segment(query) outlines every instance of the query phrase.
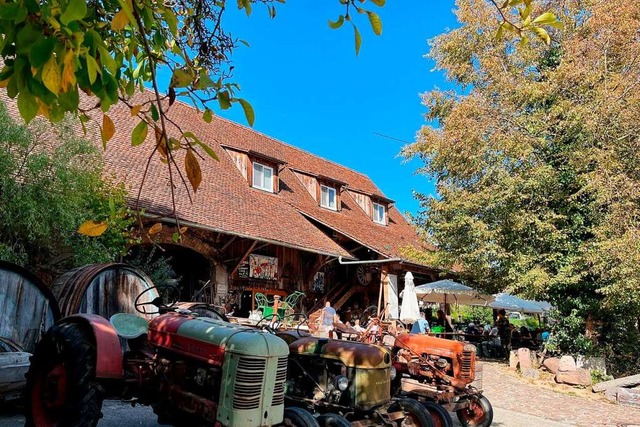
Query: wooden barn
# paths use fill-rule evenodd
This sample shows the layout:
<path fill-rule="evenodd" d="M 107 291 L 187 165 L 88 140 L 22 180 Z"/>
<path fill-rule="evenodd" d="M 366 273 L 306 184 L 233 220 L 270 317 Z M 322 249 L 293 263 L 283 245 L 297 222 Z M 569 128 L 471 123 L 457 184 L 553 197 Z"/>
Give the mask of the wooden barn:
<path fill-rule="evenodd" d="M 361 309 L 379 303 L 382 276 L 385 300 L 395 307 L 405 272 L 411 271 L 419 284 L 436 280 L 438 271 L 407 259 L 402 249 L 411 246 L 425 249 L 413 228 L 394 205 L 366 175 L 217 116 L 209 123 L 204 123 L 198 111 L 178 101 L 170 109 L 171 120 L 185 132 L 192 131 L 218 155 L 218 162 L 206 156 L 201 159 L 202 183 L 191 199 L 181 183 L 175 181 L 175 214 L 166 164 L 157 155 L 150 161 L 144 182 L 145 166 L 155 144 L 152 131 L 142 146 L 131 147 L 130 133 L 138 121 L 123 103 L 108 112 L 117 130 L 104 154 L 106 173 L 123 180 L 134 198 L 142 185 L 140 200 L 132 200 L 132 205 L 144 210 L 147 228 L 160 222 L 162 229 L 141 245 L 160 245 L 179 277 L 184 300 L 203 299 L 215 304 L 237 304 L 239 313 L 246 315 L 255 305 L 255 292 L 284 296 L 296 290 L 306 293 L 301 303 L 306 311 L 319 306 L 327 299 L 344 312 Z M 99 144 L 101 140 L 95 125 L 88 135 Z M 173 237 L 179 226 L 184 232 L 178 244 Z M 142 103 L 149 94 L 144 94 L 131 103 Z M 178 163 L 183 164 L 184 152 L 177 152 Z M 15 110 L 15 105 L 8 99 L 8 107 Z"/>

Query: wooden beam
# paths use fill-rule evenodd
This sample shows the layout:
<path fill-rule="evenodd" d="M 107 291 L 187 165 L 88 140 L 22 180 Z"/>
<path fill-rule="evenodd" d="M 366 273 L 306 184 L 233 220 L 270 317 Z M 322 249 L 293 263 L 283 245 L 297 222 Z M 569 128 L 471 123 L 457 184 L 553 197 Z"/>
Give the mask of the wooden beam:
<path fill-rule="evenodd" d="M 238 236 L 232 236 L 222 247 L 220 250 L 222 252 L 232 243 L 234 242 L 237 237 Z"/>
<path fill-rule="evenodd" d="M 247 258 L 254 249 L 258 242 L 259 241 L 254 241 L 251 246 L 240 260 L 232 271 L 229 275 L 230 279 L 232 277 L 239 268 L 240 266 Z"/>

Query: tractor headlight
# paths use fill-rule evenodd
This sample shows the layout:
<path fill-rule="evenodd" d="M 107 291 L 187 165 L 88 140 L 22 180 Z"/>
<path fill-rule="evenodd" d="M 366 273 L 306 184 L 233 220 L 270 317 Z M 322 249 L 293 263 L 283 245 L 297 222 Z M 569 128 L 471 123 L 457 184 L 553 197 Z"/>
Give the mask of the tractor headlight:
<path fill-rule="evenodd" d="M 448 364 L 448 362 L 447 360 L 443 358 L 439 358 L 435 363 L 435 365 L 439 368 L 446 368 Z"/>
<path fill-rule="evenodd" d="M 340 375 L 335 378 L 335 384 L 339 391 L 345 391 L 348 387 L 349 382 L 348 378 L 342 375 Z"/>
<path fill-rule="evenodd" d="M 477 349 L 475 345 L 468 343 L 464 345 L 463 350 L 463 351 L 468 352 L 477 352 Z"/>
<path fill-rule="evenodd" d="M 390 379 L 393 380 L 394 380 L 397 374 L 396 368 L 393 366 L 391 366 L 390 369 Z"/>

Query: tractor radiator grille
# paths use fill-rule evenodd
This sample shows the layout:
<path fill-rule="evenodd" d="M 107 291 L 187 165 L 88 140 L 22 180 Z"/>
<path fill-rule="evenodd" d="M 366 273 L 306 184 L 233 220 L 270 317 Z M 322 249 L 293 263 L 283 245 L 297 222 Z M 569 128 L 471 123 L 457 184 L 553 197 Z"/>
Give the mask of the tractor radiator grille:
<path fill-rule="evenodd" d="M 278 359 L 277 371 L 272 402 L 272 406 L 276 406 L 284 404 L 284 385 L 286 380 L 287 368 L 287 357 L 283 357 Z"/>
<path fill-rule="evenodd" d="M 240 357 L 237 368 L 235 385 L 234 390 L 234 398 L 233 405 L 234 409 L 240 409 L 242 410 L 259 408 L 266 368 L 266 360 L 257 358 L 245 357 Z"/>
<path fill-rule="evenodd" d="M 460 375 L 461 379 L 473 380 L 475 375 L 475 351 L 463 351 L 461 361 L 460 368 Z"/>

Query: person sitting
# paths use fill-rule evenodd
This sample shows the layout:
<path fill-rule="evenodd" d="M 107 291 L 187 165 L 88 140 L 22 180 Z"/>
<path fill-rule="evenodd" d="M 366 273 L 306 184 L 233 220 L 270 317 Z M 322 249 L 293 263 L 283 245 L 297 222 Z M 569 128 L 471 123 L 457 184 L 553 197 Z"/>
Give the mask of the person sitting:
<path fill-rule="evenodd" d="M 430 327 L 428 322 L 425 317 L 425 313 L 421 311 L 420 316 L 421 316 L 418 320 L 413 323 L 410 333 L 413 334 L 426 334 L 430 332 Z"/>
<path fill-rule="evenodd" d="M 362 333 L 365 332 L 365 328 L 363 328 L 360 324 L 360 319 L 356 318 L 354 321 L 353 329 L 357 331 L 358 333 Z"/>
<path fill-rule="evenodd" d="M 527 327 L 523 325 L 520 329 L 520 346 L 522 347 L 526 347 L 530 349 L 535 349 L 537 346 L 534 341 L 533 337 L 531 333 Z"/>
<path fill-rule="evenodd" d="M 490 331 L 487 340 L 483 341 L 481 345 L 483 354 L 488 357 L 494 357 L 498 356 L 502 354 L 502 347 L 501 340 L 498 327 L 493 327 Z"/>

